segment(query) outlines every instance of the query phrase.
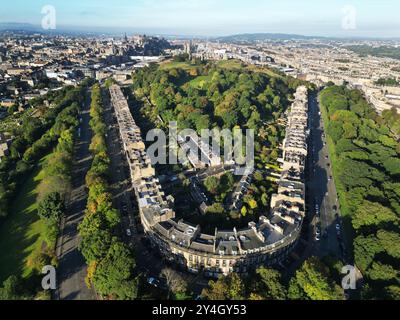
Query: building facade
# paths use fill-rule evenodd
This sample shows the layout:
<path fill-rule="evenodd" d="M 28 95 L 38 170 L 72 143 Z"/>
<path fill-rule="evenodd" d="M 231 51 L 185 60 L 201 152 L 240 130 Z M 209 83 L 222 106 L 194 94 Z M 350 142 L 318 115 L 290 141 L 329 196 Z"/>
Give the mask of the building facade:
<path fill-rule="evenodd" d="M 272 266 L 285 259 L 296 245 L 299 239 L 305 214 L 305 190 L 303 175 L 307 153 L 308 109 L 308 99 L 306 87 L 299 87 L 296 94 L 296 99 L 290 110 L 286 136 L 283 148 L 284 156 L 282 160 L 282 173 L 279 183 L 278 193 L 272 197 L 271 212 L 260 217 L 258 221 L 249 223 L 248 227 L 240 230 L 215 230 L 214 234 L 209 235 L 202 232 L 200 227 L 175 218 L 175 213 L 173 209 L 173 198 L 165 196 L 147 153 L 141 137 L 140 130 L 133 118 L 126 100 L 119 86 L 115 85 L 110 88 L 111 99 L 118 121 L 120 134 L 130 169 L 131 177 L 139 207 L 141 221 L 146 234 L 166 259 L 186 267 L 190 271 L 194 273 L 204 271 L 209 277 L 217 277 L 231 272 L 246 273 L 252 268 L 262 265 Z"/>

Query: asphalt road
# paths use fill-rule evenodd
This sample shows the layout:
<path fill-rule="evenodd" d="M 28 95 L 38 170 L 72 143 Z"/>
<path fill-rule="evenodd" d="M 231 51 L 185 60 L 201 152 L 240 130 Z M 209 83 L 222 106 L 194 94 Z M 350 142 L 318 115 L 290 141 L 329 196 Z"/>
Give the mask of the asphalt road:
<path fill-rule="evenodd" d="M 129 169 L 123 149 L 122 143 L 119 137 L 118 125 L 115 117 L 113 108 L 110 103 L 109 99 L 109 95 L 103 92 L 104 110 L 104 114 L 105 122 L 109 128 L 106 137 L 107 148 L 111 162 L 111 175 L 110 179 L 113 198 L 114 207 L 119 210 L 122 215 L 121 235 L 127 242 L 131 242 L 131 237 L 127 236 L 127 230 L 130 229 L 133 235 L 137 234 L 136 223 L 135 225 L 134 217 L 137 212 L 137 205 L 135 200 L 134 202 L 134 191 L 130 181 Z"/>
<path fill-rule="evenodd" d="M 328 147 L 326 143 L 326 135 L 323 122 L 319 114 L 320 107 L 316 96 L 310 96 L 310 121 L 311 131 L 309 152 L 309 163 L 307 175 L 308 179 L 307 183 L 309 190 L 308 204 L 310 212 L 314 217 L 313 222 L 314 232 L 315 254 L 319 256 L 323 256 L 331 254 L 341 259 L 346 260 L 346 253 L 344 249 L 343 236 L 343 230 L 340 217 L 340 208 L 336 189 L 333 177 Z M 321 232 L 320 241 L 316 240 L 315 233 L 318 225 Z M 317 214 L 317 206 L 319 209 L 319 214 Z"/>
<path fill-rule="evenodd" d="M 90 94 L 88 91 L 88 97 L 85 105 L 82 110 L 82 121 L 79 127 L 81 132 L 77 136 L 77 141 L 75 147 L 75 160 L 72 180 L 72 190 L 67 205 L 67 212 L 65 217 L 62 222 L 61 230 L 57 245 L 57 253 L 59 261 L 58 273 L 58 290 L 56 291 L 55 298 L 61 300 L 95 300 L 96 296 L 93 290 L 87 288 L 85 281 L 87 266 L 84 258 L 78 249 L 80 239 L 77 228 L 80 223 L 83 219 L 87 203 L 87 192 L 85 182 L 85 177 L 91 165 L 92 157 L 89 151 L 89 147 L 92 135 L 89 123 L 90 119 L 89 111 L 90 107 Z"/>

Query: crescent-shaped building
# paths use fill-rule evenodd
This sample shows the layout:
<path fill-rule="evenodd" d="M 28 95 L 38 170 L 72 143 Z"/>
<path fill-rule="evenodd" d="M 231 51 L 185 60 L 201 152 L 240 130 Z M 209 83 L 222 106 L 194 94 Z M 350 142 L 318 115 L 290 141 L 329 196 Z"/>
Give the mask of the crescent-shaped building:
<path fill-rule="evenodd" d="M 166 259 L 178 263 L 194 273 L 201 271 L 212 277 L 229 274 L 230 272 L 247 273 L 249 269 L 262 265 L 271 266 L 284 260 L 291 252 L 299 240 L 305 214 L 305 194 L 304 171 L 307 154 L 308 122 L 308 95 L 307 88 L 302 86 L 297 89 L 294 101 L 288 113 L 286 135 L 283 145 L 282 170 L 277 193 L 271 197 L 271 211 L 257 221 L 249 223 L 248 227 L 243 229 L 223 230 L 216 229 L 214 234 L 203 234 L 199 225 L 195 226 L 181 220 L 176 220 L 173 208 L 173 198 L 165 196 L 149 157 L 146 152 L 140 129 L 135 123 L 127 102 L 119 86 L 115 85 L 110 88 L 111 99 L 119 125 L 119 130 L 130 171 L 131 177 L 139 207 L 141 222 L 148 237 Z"/>

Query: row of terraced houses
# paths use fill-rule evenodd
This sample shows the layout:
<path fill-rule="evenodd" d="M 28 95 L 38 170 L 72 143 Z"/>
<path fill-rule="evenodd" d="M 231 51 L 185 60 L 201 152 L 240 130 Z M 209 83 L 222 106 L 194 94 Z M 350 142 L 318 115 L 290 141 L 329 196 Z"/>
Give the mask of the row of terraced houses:
<path fill-rule="evenodd" d="M 305 213 L 305 188 L 303 175 L 307 153 L 308 111 L 308 103 L 307 88 L 299 87 L 296 93 L 295 99 L 288 116 L 287 132 L 283 146 L 282 171 L 277 194 L 272 196 L 271 211 L 260 217 L 258 221 L 252 222 L 245 229 L 222 230 L 216 229 L 213 234 L 202 233 L 200 226 L 192 225 L 182 220 L 175 219 L 173 198 L 164 194 L 150 159 L 146 153 L 140 130 L 133 118 L 126 100 L 119 86 L 115 85 L 110 88 L 111 100 L 118 120 L 120 135 L 123 142 L 125 154 L 130 168 L 131 178 L 139 206 L 141 221 L 147 236 L 160 251 L 163 257 L 168 260 L 184 266 L 191 272 L 196 273 L 204 271 L 207 276 L 216 277 L 229 274 L 231 272 L 246 273 L 252 268 L 262 265 L 270 266 L 278 263 L 287 257 L 298 242 Z"/>

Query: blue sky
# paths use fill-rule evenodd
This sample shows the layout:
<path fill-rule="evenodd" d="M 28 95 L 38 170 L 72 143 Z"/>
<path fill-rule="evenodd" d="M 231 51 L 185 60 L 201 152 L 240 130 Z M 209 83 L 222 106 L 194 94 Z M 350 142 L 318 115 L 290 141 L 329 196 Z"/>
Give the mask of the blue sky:
<path fill-rule="evenodd" d="M 140 32 L 191 35 L 221 35 L 256 32 L 291 33 L 310 35 L 390 37 L 400 37 L 400 0 L 333 0 L 327 1 L 315 0 L 134 0 L 8 0 L 2 2 L 0 10 L 0 22 L 17 22 L 30 23 L 39 25 L 42 19 L 41 8 L 45 5 L 53 5 L 56 9 L 58 27 L 81 27 L 90 28 L 95 27 L 110 30 L 114 28 L 126 29 L 131 32 Z M 343 7 L 352 5 L 356 11 L 356 29 L 351 30 L 342 29 Z"/>

